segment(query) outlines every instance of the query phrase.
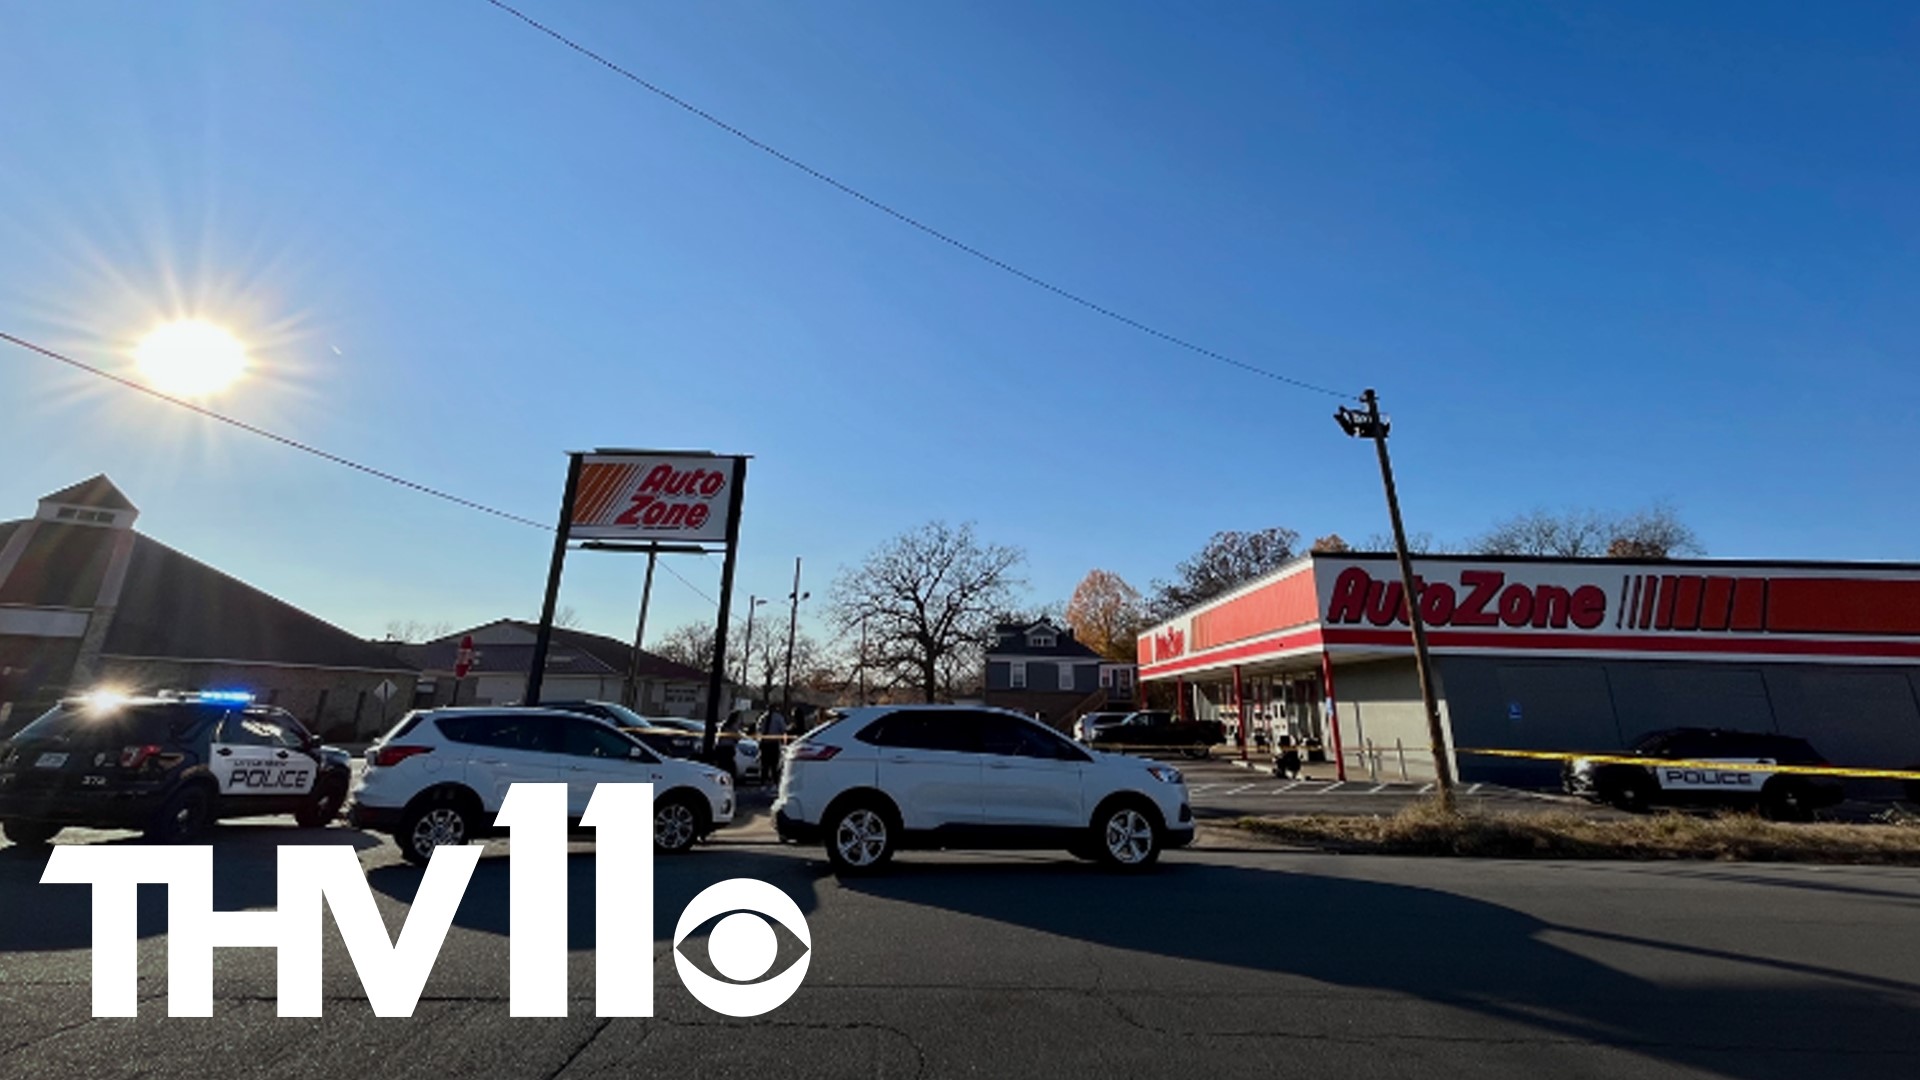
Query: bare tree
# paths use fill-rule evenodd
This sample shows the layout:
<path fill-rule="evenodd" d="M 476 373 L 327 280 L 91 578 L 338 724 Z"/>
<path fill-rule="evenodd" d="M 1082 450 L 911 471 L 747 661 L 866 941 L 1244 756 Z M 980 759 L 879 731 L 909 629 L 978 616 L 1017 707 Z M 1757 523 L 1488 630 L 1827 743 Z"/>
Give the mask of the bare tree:
<path fill-rule="evenodd" d="M 1177 579 L 1173 581 L 1156 581 L 1153 585 L 1154 594 L 1149 605 L 1151 617 L 1164 618 L 1207 601 L 1243 583 L 1277 568 L 1293 558 L 1300 535 L 1292 529 L 1276 526 L 1254 532 L 1225 531 L 1214 534 L 1200 552 L 1176 566 Z"/>
<path fill-rule="evenodd" d="M 1678 518 L 1677 512 L 1666 503 L 1656 503 L 1651 507 L 1625 515 L 1616 521 L 1613 536 L 1608 545 L 1607 555 L 1615 557 L 1660 559 L 1672 557 L 1704 554 L 1705 549 L 1692 529 Z"/>
<path fill-rule="evenodd" d="M 416 620 L 396 620 L 388 620 L 385 629 L 385 640 L 392 642 L 417 643 L 432 641 L 450 635 L 455 628 L 450 622 L 442 621 L 429 624 Z"/>
<path fill-rule="evenodd" d="M 942 666 L 954 653 L 981 648 L 991 635 L 994 614 L 1012 609 L 1015 590 L 1023 583 L 1015 574 L 1025 555 L 1016 548 L 978 541 L 969 523 L 955 527 L 936 520 L 885 542 L 860 565 L 843 569 L 832 587 L 832 612 L 842 628 L 855 633 L 864 619 L 868 632 L 868 666 L 918 687 L 925 702 L 937 701 L 943 691 Z"/>
<path fill-rule="evenodd" d="M 1454 553 L 1454 546 L 1437 540 L 1430 531 L 1407 533 L 1407 545 L 1410 553 L 1416 555 L 1437 555 Z M 1372 533 L 1365 541 L 1361 550 L 1372 552 L 1393 552 L 1397 549 L 1391 533 Z"/>
<path fill-rule="evenodd" d="M 709 670 L 713 658 L 714 628 L 710 624 L 702 622 L 689 622 L 673 628 L 662 637 L 647 643 L 647 651 L 676 663 L 702 671 Z"/>
<path fill-rule="evenodd" d="M 1703 551 L 1696 536 L 1668 505 L 1657 504 L 1648 508 L 1624 514 L 1612 514 L 1592 509 L 1572 509 L 1556 512 L 1539 509 L 1501 521 L 1471 545 L 1475 553 L 1585 558 L 1613 555 L 1624 557 L 1663 558 Z"/>
<path fill-rule="evenodd" d="M 1065 620 L 1074 630 L 1077 639 L 1105 657 L 1116 660 L 1131 661 L 1137 656 L 1136 638 L 1146 621 L 1145 604 L 1141 594 L 1117 574 L 1101 569 L 1094 569 L 1089 572 L 1076 588 L 1065 610 Z"/>

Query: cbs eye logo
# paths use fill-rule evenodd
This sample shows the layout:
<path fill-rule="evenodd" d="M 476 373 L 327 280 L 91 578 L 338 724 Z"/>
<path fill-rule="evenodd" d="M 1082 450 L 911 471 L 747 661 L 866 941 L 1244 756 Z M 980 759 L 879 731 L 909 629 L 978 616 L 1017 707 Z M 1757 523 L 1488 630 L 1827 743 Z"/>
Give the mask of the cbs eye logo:
<path fill-rule="evenodd" d="M 759 1016 L 780 1006 L 797 991 L 805 977 L 811 956 L 810 929 L 799 907 L 779 888 L 758 879 L 736 878 L 719 882 L 698 893 L 682 912 L 674 933 L 673 952 L 678 975 L 690 993 L 705 1006 L 724 1015 L 743 1017 Z M 696 967 L 683 950 L 683 944 L 697 928 L 722 915 L 708 933 L 709 963 L 724 979 L 715 978 Z M 786 928 L 806 950 L 784 972 L 768 977 L 780 950 L 772 922 Z"/>

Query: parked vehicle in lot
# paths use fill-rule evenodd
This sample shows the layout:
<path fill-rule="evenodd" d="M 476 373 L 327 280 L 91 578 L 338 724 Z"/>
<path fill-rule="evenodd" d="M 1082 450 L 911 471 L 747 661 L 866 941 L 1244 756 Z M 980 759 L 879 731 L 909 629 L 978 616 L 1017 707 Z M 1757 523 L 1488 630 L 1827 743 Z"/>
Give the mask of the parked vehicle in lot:
<path fill-rule="evenodd" d="M 290 813 L 301 827 L 320 827 L 334 819 L 348 794 L 351 757 L 344 751 L 325 746 L 286 711 L 257 704 L 245 693 L 188 693 L 126 697 L 101 693 L 63 701 L 0 745 L 0 828 L 17 845 L 45 845 L 67 826 L 140 829 L 154 842 L 188 841 L 217 819 Z"/>
<path fill-rule="evenodd" d="M 735 809 L 733 783 L 725 771 L 697 762 L 662 756 L 604 719 L 542 707 L 459 707 L 411 712 L 366 752 L 366 769 L 353 789 L 348 818 L 355 826 L 392 834 L 407 860 L 424 865 L 437 845 L 464 843 L 490 834 L 509 787 L 516 782 L 566 782 L 570 819 L 579 820 L 598 782 L 653 783 L 655 846 L 664 853 L 682 853 L 714 829 L 730 822 Z"/>
<path fill-rule="evenodd" d="M 703 722 L 677 717 L 649 717 L 614 702 L 581 700 L 577 701 L 543 702 L 540 707 L 579 713 L 604 719 L 628 731 L 659 752 L 686 759 L 702 760 L 705 726 Z M 759 747 L 753 740 L 736 733 L 722 731 L 718 733 L 713 764 L 728 771 L 737 784 L 740 777 L 757 775 L 760 769 Z M 691 734 L 695 736 L 690 743 L 668 733 Z"/>
<path fill-rule="evenodd" d="M 736 778 L 760 776 L 767 763 L 760 741 L 739 731 L 730 731 L 723 728 L 716 732 L 716 763 L 730 770 Z M 703 745 L 706 727 L 704 721 L 674 717 L 647 717 L 647 722 L 657 728 L 669 728 L 692 734 L 698 743 Z"/>
<path fill-rule="evenodd" d="M 1772 772 L 1770 765 L 1820 766 L 1828 763 L 1806 740 L 1787 736 L 1703 728 L 1677 728 L 1648 733 L 1620 757 L 1645 758 L 1647 763 L 1595 761 L 1589 758 L 1572 758 L 1563 767 L 1563 786 L 1566 792 L 1634 813 L 1660 806 L 1754 809 L 1775 820 L 1808 820 L 1815 810 L 1842 801 L 1844 786 L 1831 778 Z M 1714 767 L 1692 766 L 1684 762 L 1710 762 Z"/>
<path fill-rule="evenodd" d="M 886 863 L 897 850 L 909 848 L 1057 848 L 1126 869 L 1153 864 L 1163 848 L 1190 844 L 1195 831 L 1183 778 L 1177 769 L 1148 760 L 1112 755 L 1082 747 L 1017 713 L 981 707 L 929 706 L 849 708 L 798 739 L 790 748 L 774 809 L 776 828 L 783 840 L 805 843 L 823 842 L 830 862 L 840 871 L 867 871 Z"/>
<path fill-rule="evenodd" d="M 1108 726 L 1095 733 L 1091 744 L 1097 748 L 1162 748 L 1178 750 L 1189 758 L 1207 757 L 1212 746 L 1222 743 L 1226 738 L 1224 726 L 1216 721 L 1179 720 L 1172 712 L 1160 710 L 1144 710 L 1131 713 L 1119 723 Z"/>
<path fill-rule="evenodd" d="M 1083 714 L 1075 723 L 1076 738 L 1083 743 L 1091 743 L 1099 731 L 1120 723 L 1133 713 L 1128 712 L 1100 711 Z"/>

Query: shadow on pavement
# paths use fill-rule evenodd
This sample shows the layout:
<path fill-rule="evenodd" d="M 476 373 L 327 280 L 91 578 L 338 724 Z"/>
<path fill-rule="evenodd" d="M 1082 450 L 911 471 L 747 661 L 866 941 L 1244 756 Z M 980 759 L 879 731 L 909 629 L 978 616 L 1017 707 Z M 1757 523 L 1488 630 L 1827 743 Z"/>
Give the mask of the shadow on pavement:
<path fill-rule="evenodd" d="M 682 856 L 655 858 L 654 940 L 671 941 L 680 913 L 699 891 L 721 880 L 738 877 L 757 878 L 781 888 L 806 915 L 817 907 L 817 883 L 825 868 L 771 852 L 713 846 Z M 510 862 L 504 853 L 482 858 L 453 921 L 457 928 L 506 936 L 510 933 Z M 568 949 L 592 950 L 595 939 L 596 858 L 591 851 L 573 851 L 568 856 Z M 367 876 L 372 889 L 402 903 L 412 903 L 424 871 L 404 863 L 370 869 Z"/>
<path fill-rule="evenodd" d="M 1308 978 L 1332 986 L 1385 991 L 1464 1009 L 1569 1039 L 1590 1040 L 1727 1076 L 1751 1078 L 1857 1075 L 1885 1076 L 1910 1069 L 1920 1020 L 1920 984 L 1868 977 L 1816 965 L 1786 963 L 1616 934 L 1588 934 L 1494 904 L 1437 890 L 1292 871 L 1174 862 L 1153 873 L 1125 878 L 1071 863 L 918 863 L 908 859 L 881 876 L 842 880 L 843 887 L 880 899 L 944 910 L 1116 949 Z M 1644 962 L 1652 954 L 1663 976 L 1658 983 L 1609 967 L 1555 942 L 1584 936 L 1577 948 Z"/>

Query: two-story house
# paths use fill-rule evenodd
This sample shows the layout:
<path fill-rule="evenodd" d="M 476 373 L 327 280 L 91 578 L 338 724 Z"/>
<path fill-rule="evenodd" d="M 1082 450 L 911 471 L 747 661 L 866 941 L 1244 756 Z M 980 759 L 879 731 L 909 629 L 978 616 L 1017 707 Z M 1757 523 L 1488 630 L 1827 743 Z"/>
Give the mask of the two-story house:
<path fill-rule="evenodd" d="M 987 648 L 985 704 L 1032 714 L 1057 729 L 1068 731 L 1072 722 L 1085 712 L 1136 708 L 1137 664 L 1107 659 L 1076 639 L 1073 630 L 1044 619 L 1031 623 L 1000 623 L 996 628 L 994 642 Z"/>

